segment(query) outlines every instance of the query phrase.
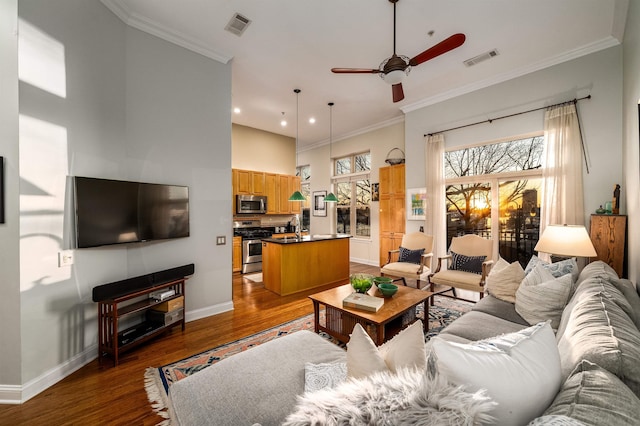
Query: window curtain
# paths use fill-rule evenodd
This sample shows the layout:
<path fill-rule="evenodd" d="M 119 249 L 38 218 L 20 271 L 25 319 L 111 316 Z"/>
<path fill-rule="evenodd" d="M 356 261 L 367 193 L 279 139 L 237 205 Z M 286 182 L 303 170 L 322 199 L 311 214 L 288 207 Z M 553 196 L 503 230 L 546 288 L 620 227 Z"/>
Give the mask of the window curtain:
<path fill-rule="evenodd" d="M 425 165 L 426 171 L 426 185 L 427 213 L 425 221 L 425 234 L 434 236 L 434 258 L 445 255 L 447 250 L 446 243 L 446 216 L 444 166 L 444 136 L 441 134 L 431 135 L 426 137 L 426 145 L 425 149 L 426 157 Z"/>
<path fill-rule="evenodd" d="M 585 225 L 584 210 L 582 172 L 582 148 L 580 127 L 575 102 L 547 109 L 545 113 L 544 124 L 544 134 L 546 142 L 544 161 L 541 212 L 540 235 L 548 224 L 558 224 Z"/>

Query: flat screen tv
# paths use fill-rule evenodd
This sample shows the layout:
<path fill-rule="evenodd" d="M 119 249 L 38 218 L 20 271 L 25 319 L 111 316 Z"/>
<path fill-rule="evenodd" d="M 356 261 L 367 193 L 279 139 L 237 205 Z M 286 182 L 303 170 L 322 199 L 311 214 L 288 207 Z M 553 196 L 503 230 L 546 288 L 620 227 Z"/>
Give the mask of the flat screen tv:
<path fill-rule="evenodd" d="M 181 186 L 113 180 L 75 176 L 74 181 L 74 189 L 76 248 L 84 248 L 108 245 L 178 238 L 189 236 L 189 194 L 187 186 Z"/>

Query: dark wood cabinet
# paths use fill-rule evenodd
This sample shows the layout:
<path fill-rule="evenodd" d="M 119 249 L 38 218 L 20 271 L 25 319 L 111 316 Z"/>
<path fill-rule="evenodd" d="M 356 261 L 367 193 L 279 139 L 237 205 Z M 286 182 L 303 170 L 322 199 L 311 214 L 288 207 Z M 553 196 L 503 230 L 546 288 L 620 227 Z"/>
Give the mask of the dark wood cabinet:
<path fill-rule="evenodd" d="M 118 365 L 120 353 L 127 351 L 177 326 L 181 326 L 183 332 L 185 328 L 184 307 L 185 286 L 186 278 L 181 278 L 143 289 L 130 292 L 124 295 L 103 300 L 98 303 L 99 342 L 98 353 L 100 363 L 106 355 L 112 357 L 114 365 Z M 163 290 L 173 290 L 175 294 L 161 301 L 150 298 L 150 293 Z M 153 311 L 155 319 L 150 318 L 149 312 Z M 165 315 L 157 315 L 164 310 Z M 167 306 L 171 307 L 167 310 L 162 308 Z M 158 321 L 157 316 L 163 318 Z"/>

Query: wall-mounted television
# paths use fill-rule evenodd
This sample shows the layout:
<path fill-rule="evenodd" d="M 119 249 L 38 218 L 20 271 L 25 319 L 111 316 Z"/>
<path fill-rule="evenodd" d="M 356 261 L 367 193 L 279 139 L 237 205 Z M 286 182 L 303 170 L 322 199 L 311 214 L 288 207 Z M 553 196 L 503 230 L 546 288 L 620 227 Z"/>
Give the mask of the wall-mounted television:
<path fill-rule="evenodd" d="M 81 248 L 188 237 L 190 232 L 189 221 L 189 192 L 187 186 L 170 185 L 114 180 L 75 176 L 74 183 L 75 226 L 76 247 Z"/>

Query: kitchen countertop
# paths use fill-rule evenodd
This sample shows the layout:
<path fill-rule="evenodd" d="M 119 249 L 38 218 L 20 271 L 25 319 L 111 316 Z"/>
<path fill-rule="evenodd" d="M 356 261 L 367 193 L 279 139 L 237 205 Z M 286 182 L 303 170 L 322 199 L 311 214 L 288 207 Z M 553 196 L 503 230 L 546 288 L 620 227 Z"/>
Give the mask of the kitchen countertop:
<path fill-rule="evenodd" d="M 313 235 L 309 235 L 303 236 L 299 239 L 294 237 L 278 238 L 266 238 L 262 239 L 263 242 L 267 242 L 279 244 L 292 244 L 319 241 L 348 238 L 351 238 L 351 235 L 347 234 L 315 234 Z"/>

